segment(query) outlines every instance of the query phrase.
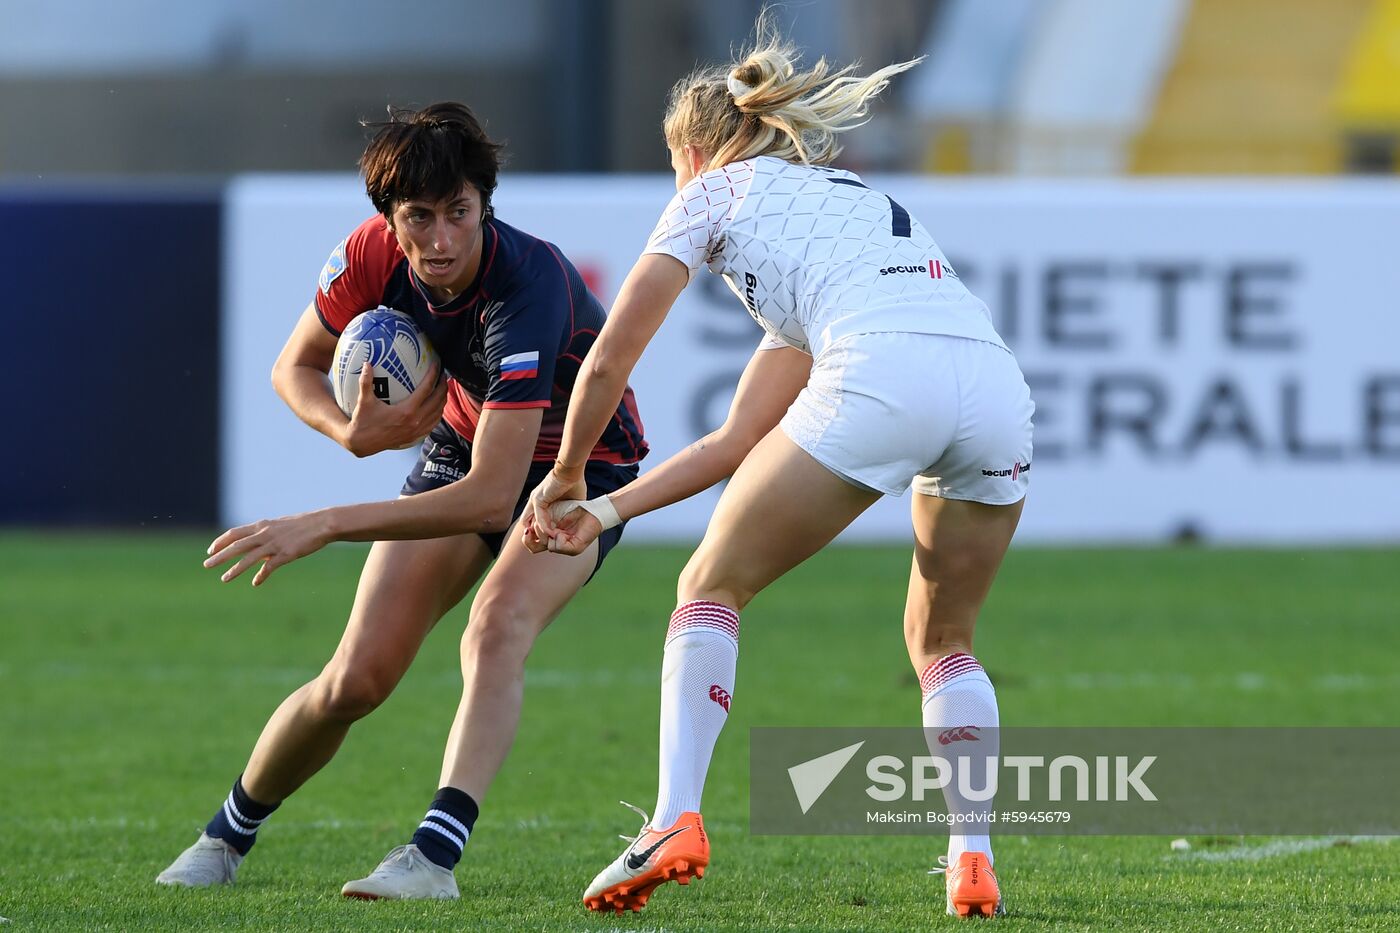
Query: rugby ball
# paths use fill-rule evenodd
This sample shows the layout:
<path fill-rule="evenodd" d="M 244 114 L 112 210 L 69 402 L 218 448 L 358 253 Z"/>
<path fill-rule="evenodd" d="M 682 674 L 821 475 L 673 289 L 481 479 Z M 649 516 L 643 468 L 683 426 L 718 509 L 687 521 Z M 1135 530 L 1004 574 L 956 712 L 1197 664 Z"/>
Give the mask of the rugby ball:
<path fill-rule="evenodd" d="M 335 399 L 347 416 L 353 414 L 358 394 L 358 381 L 366 364 L 373 368 L 373 389 L 375 397 L 387 404 L 396 404 L 406 399 L 429 374 L 438 358 L 436 351 L 408 314 L 381 305 L 357 316 L 345 327 L 338 341 L 330 373 Z"/>

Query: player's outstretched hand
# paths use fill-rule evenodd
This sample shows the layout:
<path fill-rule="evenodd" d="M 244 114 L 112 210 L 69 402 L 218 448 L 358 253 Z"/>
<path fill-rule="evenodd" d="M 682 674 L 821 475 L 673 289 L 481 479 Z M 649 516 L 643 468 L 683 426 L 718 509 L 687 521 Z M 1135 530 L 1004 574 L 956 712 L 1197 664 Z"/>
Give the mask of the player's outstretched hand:
<path fill-rule="evenodd" d="M 222 574 L 221 582 L 230 582 L 261 561 L 262 565 L 252 580 L 252 586 L 259 586 L 279 567 L 319 550 L 333 539 L 322 512 L 311 512 L 289 517 L 260 521 L 228 530 L 212 542 L 207 551 L 209 556 L 204 562 L 205 568 L 214 568 L 237 558 L 237 563 Z"/>
<path fill-rule="evenodd" d="M 579 500 L 565 500 L 553 504 L 549 509 L 557 527 L 553 537 L 542 536 L 534 522 L 532 514 L 527 513 L 522 524 L 522 532 L 525 545 L 532 553 L 551 552 L 574 556 L 582 554 L 602 533 L 602 523 L 584 508 Z"/>
<path fill-rule="evenodd" d="M 373 367 L 365 365 L 358 380 L 356 404 L 345 431 L 343 446 L 356 456 L 362 458 L 390 449 L 400 449 L 415 444 L 428 434 L 441 418 L 447 395 L 447 380 L 441 378 L 440 363 L 435 363 L 431 372 L 407 399 L 395 405 L 384 404 L 373 393 Z"/>

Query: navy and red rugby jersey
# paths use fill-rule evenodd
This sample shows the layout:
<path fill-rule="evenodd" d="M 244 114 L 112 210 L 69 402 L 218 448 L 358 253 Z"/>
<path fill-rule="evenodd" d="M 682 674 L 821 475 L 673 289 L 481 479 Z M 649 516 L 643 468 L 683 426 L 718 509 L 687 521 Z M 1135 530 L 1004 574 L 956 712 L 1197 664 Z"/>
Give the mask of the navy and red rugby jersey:
<path fill-rule="evenodd" d="M 336 337 L 355 316 L 380 304 L 410 314 L 435 347 L 450 378 L 444 418 L 464 439 L 472 440 L 483 408 L 546 408 L 533 460 L 552 461 L 559 452 L 568 401 L 581 364 L 603 325 L 606 314 L 573 265 L 551 244 L 494 219 L 484 222 L 481 261 L 475 281 L 450 303 L 436 307 L 413 271 L 384 218 L 378 214 L 363 223 L 335 248 L 321 273 L 314 303 L 322 323 Z M 638 462 L 648 451 L 632 389 L 628 387 L 614 416 L 590 458 L 619 465 Z"/>

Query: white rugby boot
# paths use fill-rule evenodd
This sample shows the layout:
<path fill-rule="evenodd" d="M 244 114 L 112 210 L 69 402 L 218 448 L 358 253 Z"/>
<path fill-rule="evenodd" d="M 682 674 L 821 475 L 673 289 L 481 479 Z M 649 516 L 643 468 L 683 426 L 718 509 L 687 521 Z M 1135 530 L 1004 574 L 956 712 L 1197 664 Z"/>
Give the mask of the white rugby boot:
<path fill-rule="evenodd" d="M 396 846 L 367 878 L 345 883 L 341 892 L 344 897 L 368 900 L 389 899 L 455 899 L 460 896 L 454 873 L 430 861 L 415 844 Z"/>
<path fill-rule="evenodd" d="M 201 887 L 234 883 L 237 871 L 243 857 L 226 841 L 202 833 L 197 841 L 178 856 L 170 866 L 157 876 L 155 883 L 172 886 Z"/>

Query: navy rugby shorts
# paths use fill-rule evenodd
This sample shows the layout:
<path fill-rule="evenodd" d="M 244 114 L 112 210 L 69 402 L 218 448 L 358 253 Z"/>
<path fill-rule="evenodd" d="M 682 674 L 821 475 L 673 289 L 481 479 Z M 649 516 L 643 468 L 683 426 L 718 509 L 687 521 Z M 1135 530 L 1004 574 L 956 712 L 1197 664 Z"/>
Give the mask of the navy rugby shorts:
<path fill-rule="evenodd" d="M 406 478 L 400 494 L 410 496 L 444 487 L 464 477 L 471 468 L 471 443 L 463 438 L 445 421 L 441 421 L 423 441 L 418 459 Z M 590 459 L 585 467 L 585 480 L 589 499 L 609 494 L 635 480 L 639 472 L 637 465 L 617 465 Z M 518 520 L 528 506 L 528 497 L 551 470 L 553 462 L 533 462 L 513 511 L 512 522 Z M 601 566 L 605 557 L 619 541 L 626 522 L 600 535 L 594 573 Z M 480 534 L 494 555 L 499 556 L 506 534 L 517 533 L 513 523 L 507 532 Z"/>

